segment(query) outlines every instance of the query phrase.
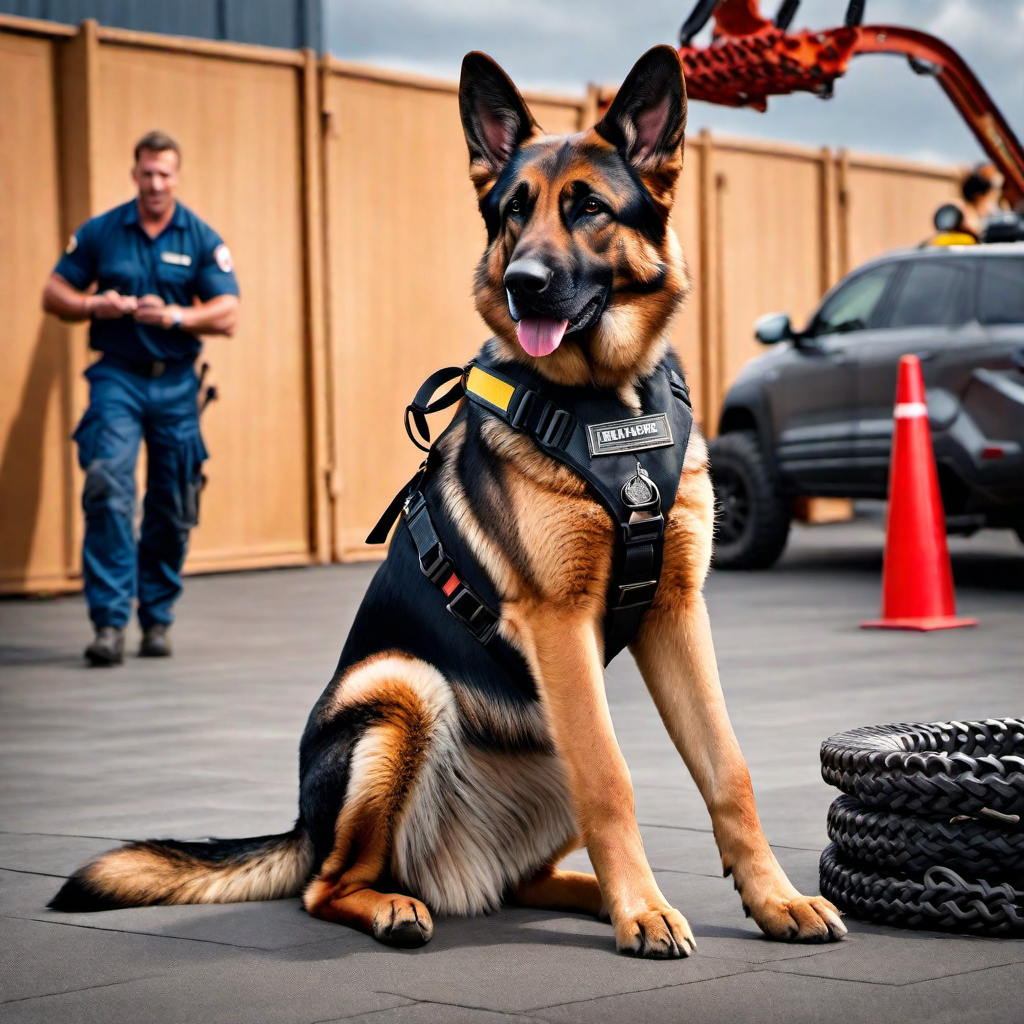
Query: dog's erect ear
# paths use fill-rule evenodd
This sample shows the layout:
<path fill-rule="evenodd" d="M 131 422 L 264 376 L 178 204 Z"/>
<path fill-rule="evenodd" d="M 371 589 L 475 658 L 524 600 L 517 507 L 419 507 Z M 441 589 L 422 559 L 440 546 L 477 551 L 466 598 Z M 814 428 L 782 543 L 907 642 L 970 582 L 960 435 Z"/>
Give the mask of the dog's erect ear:
<path fill-rule="evenodd" d="M 638 60 L 624 82 L 603 119 L 595 126 L 598 133 L 617 148 L 640 173 L 656 172 L 662 164 L 676 165 L 686 123 L 687 102 L 681 62 L 676 51 L 671 46 L 661 45 L 651 49 Z"/>
<path fill-rule="evenodd" d="M 471 171 L 483 172 L 481 178 L 494 178 L 519 146 L 539 130 L 521 95 L 503 70 L 486 54 L 474 50 L 463 59 L 459 94 L 461 117 L 470 153 Z M 473 174 L 476 184 L 478 175 Z"/>

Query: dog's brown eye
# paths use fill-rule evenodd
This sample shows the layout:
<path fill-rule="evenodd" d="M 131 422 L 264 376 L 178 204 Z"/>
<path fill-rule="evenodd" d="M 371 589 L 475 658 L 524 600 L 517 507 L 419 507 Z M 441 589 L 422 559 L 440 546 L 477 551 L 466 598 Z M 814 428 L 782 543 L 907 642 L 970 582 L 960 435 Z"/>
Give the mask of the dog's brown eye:
<path fill-rule="evenodd" d="M 509 205 L 509 211 L 512 213 L 517 214 L 522 211 L 522 205 L 519 199 L 512 199 Z"/>
<path fill-rule="evenodd" d="M 595 199 L 587 199 L 582 206 L 582 212 L 591 215 L 599 213 L 602 208 L 601 204 Z"/>

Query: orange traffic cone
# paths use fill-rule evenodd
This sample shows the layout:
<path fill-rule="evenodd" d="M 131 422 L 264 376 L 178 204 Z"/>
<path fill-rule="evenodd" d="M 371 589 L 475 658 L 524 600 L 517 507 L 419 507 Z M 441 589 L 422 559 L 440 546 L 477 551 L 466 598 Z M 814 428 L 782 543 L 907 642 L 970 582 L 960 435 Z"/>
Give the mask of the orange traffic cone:
<path fill-rule="evenodd" d="M 894 429 L 889 482 L 889 499 L 883 575 L 881 620 L 861 622 L 862 627 L 918 630 L 922 631 L 977 625 L 977 619 L 956 618 L 953 582 L 942 506 L 928 420 L 923 379 L 918 357 L 908 354 L 900 359 L 894 420 Z"/>

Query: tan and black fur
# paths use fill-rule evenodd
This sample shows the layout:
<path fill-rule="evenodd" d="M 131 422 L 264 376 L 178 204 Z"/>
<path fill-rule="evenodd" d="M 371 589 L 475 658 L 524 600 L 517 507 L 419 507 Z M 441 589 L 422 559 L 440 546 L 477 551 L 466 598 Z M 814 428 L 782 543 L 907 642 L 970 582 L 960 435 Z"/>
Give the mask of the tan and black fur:
<path fill-rule="evenodd" d="M 74 874 L 51 905 L 66 910 L 301 896 L 310 914 L 356 927 L 392 944 L 417 945 L 431 938 L 432 912 L 474 915 L 506 901 L 608 916 L 620 951 L 654 957 L 686 957 L 696 945 L 686 920 L 661 894 L 644 854 L 635 816 L 630 775 L 615 739 L 604 688 L 602 623 L 613 548 L 612 520 L 577 476 L 499 420 L 463 411 L 437 444 L 436 500 L 501 598 L 500 639 L 526 666 L 532 689 L 520 690 L 446 611 L 437 591 L 414 603 L 406 595 L 420 575 L 397 537 L 358 615 L 334 679 L 311 713 L 300 754 L 300 818 L 291 833 L 262 839 L 204 843 L 146 842 L 108 853 Z M 604 119 L 591 130 L 568 137 L 546 137 L 503 72 L 482 53 L 464 61 L 460 99 L 474 182 L 489 238 L 476 275 L 476 304 L 505 358 L 525 362 L 555 383 L 613 389 L 627 407 L 636 405 L 634 386 L 664 357 L 669 320 L 687 293 L 687 270 L 668 220 L 682 160 L 686 104 L 680 62 L 671 47 L 657 47 L 639 60 Z M 663 721 L 708 805 L 725 872 L 732 875 L 744 906 L 770 938 L 824 942 L 846 933 L 834 907 L 821 897 L 803 897 L 787 880 L 761 832 L 747 770 L 726 714 L 702 589 L 711 554 L 713 502 L 704 441 L 693 432 L 667 523 L 661 583 L 631 648 Z M 563 342 L 549 355 L 533 358 L 519 345 L 514 314 L 569 321 Z M 596 875 L 561 870 L 558 860 L 582 843 Z M 398 640 L 395 616 L 411 639 Z"/>

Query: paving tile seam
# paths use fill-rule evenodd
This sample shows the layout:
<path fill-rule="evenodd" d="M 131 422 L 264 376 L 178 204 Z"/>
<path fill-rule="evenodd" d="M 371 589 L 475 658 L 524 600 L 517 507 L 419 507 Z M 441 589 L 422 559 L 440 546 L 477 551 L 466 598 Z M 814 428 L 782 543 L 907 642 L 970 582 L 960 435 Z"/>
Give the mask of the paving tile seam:
<path fill-rule="evenodd" d="M 195 942 L 215 945 L 226 948 L 268 953 L 276 952 L 277 950 L 259 946 L 250 946 L 213 939 L 121 929 L 82 924 L 76 922 L 30 917 L 20 917 L 7 913 L 0 913 L 0 917 L 62 927 L 78 928 L 84 931 L 97 931 L 125 936 L 143 936 L 174 941 Z"/>
<path fill-rule="evenodd" d="M 1024 960 L 1015 960 L 1000 964 L 993 964 L 961 971 L 946 969 L 937 977 L 899 983 L 885 982 L 870 982 L 874 984 L 885 985 L 889 987 L 900 988 L 909 988 L 934 983 L 947 978 L 960 977 L 998 970 L 1003 968 L 1023 964 Z"/>
<path fill-rule="evenodd" d="M 991 965 L 985 966 L 962 972 L 957 972 L 954 974 L 945 973 L 939 977 L 903 983 L 894 987 L 909 988 L 931 984 L 942 980 L 946 977 L 960 977 L 966 975 L 980 974 L 989 971 L 999 970 L 1003 968 L 1022 964 L 1024 961 L 1016 960 L 1008 963 Z"/>
<path fill-rule="evenodd" d="M 379 1010 L 366 1011 L 360 1014 L 351 1015 L 340 1017 L 335 1017 L 309 1022 L 309 1024 L 342 1024 L 356 1017 L 360 1017 L 370 1019 L 376 1015 L 386 1013 L 392 1010 L 406 1006 L 419 1005 L 421 1001 L 408 998 L 404 996 L 395 996 L 404 1001 L 390 1007 L 385 1007 Z M 374 991 L 374 994 L 388 994 Z"/>
<path fill-rule="evenodd" d="M 848 977 L 834 977 L 830 975 L 804 975 L 797 972 L 789 972 L 777 969 L 773 966 L 766 965 L 765 970 L 778 975 L 787 975 L 791 977 L 796 974 L 802 977 L 813 978 L 825 981 L 842 982 L 852 984 L 862 984 L 884 989 L 904 988 L 922 982 L 907 982 L 903 983 L 880 981 L 863 978 L 852 979 Z M 940 980 L 948 975 L 944 975 L 928 980 L 935 981 Z"/>
<path fill-rule="evenodd" d="M 669 825 L 664 823 L 642 822 L 638 821 L 638 826 L 642 828 L 657 828 L 670 829 L 676 831 L 680 831 L 691 832 L 708 835 L 713 835 L 713 830 L 709 828 L 701 828 L 690 826 Z"/>
<path fill-rule="evenodd" d="M 0 836 L 4 835 L 15 836 L 32 836 L 62 838 L 81 839 L 94 839 L 103 841 L 118 842 L 130 842 L 135 841 L 120 837 L 100 836 L 77 834 L 69 834 L 65 833 L 9 831 L 0 829 Z"/>
<path fill-rule="evenodd" d="M 161 973 L 140 975 L 130 979 L 124 979 L 117 981 L 85 986 L 79 988 L 67 989 L 49 993 L 38 993 L 34 995 L 0 1000 L 0 1005 L 10 1005 L 35 1000 L 59 997 L 94 990 L 111 988 L 125 985 L 144 980 L 148 980 L 165 976 Z"/>
<path fill-rule="evenodd" d="M 682 988 L 714 981 L 729 977 L 734 977 L 740 974 L 761 973 L 766 969 L 759 963 L 724 974 L 709 978 L 697 978 L 690 981 L 674 982 L 663 985 L 655 985 L 594 996 L 583 999 L 573 1000 L 533 1007 L 524 1012 L 528 1014 L 538 1014 L 547 1010 L 567 1006 L 581 1005 L 621 996 L 652 992 L 675 988 Z M 705 959 L 725 959 L 723 958 L 705 957 Z"/>
<path fill-rule="evenodd" d="M 656 872 L 660 872 L 678 874 L 694 877 L 712 878 L 722 880 L 723 876 L 717 873 L 690 871 L 684 869 L 659 866 L 655 864 L 651 864 L 651 869 Z"/>
<path fill-rule="evenodd" d="M 747 960 L 742 955 L 721 953 L 717 954 L 701 953 L 698 941 L 698 955 L 703 959 L 717 960 L 749 964 L 759 968 L 768 969 L 768 964 L 797 963 L 836 951 L 838 943 L 782 943 L 790 948 L 800 947 L 807 950 L 799 954 L 773 960 Z M 775 940 L 767 939 L 763 934 L 752 936 L 752 939 L 765 943 L 774 943 Z"/>
<path fill-rule="evenodd" d="M 486 1013 L 517 1017 L 521 1019 L 534 1020 L 541 1024 L 545 1023 L 532 1015 L 532 1010 L 518 1011 L 495 1010 L 494 1008 L 470 1004 L 428 999 L 413 999 L 405 995 L 385 990 L 371 990 L 377 995 L 384 995 L 408 1001 L 404 1005 L 430 1005 L 466 1009 Z M 335 1020 L 325 1022 L 314 1022 L 314 1024 L 335 1024 Z M 370 1013 L 383 1013 L 394 1007 L 376 1011 L 370 1011 Z M 342 1021 L 348 1018 L 337 1018 Z"/>
<path fill-rule="evenodd" d="M 67 877 L 66 875 L 46 872 L 31 871 L 27 869 L 21 869 L 0 865 L 0 871 L 58 879 L 63 879 Z"/>
<path fill-rule="evenodd" d="M 977 974 L 1006 967 L 1024 963 L 1024 959 L 1011 961 L 1001 964 L 994 964 L 960 971 L 948 968 L 944 969 L 942 975 L 932 978 L 901 982 L 876 981 L 868 979 L 852 979 L 845 977 L 837 977 L 830 975 L 799 975 L 805 977 L 816 977 L 828 980 L 867 984 L 889 988 L 906 988 L 933 983 L 948 978 Z M 783 970 L 775 966 L 765 966 L 767 970 L 777 974 L 799 974 L 799 972 L 792 972 Z"/>

